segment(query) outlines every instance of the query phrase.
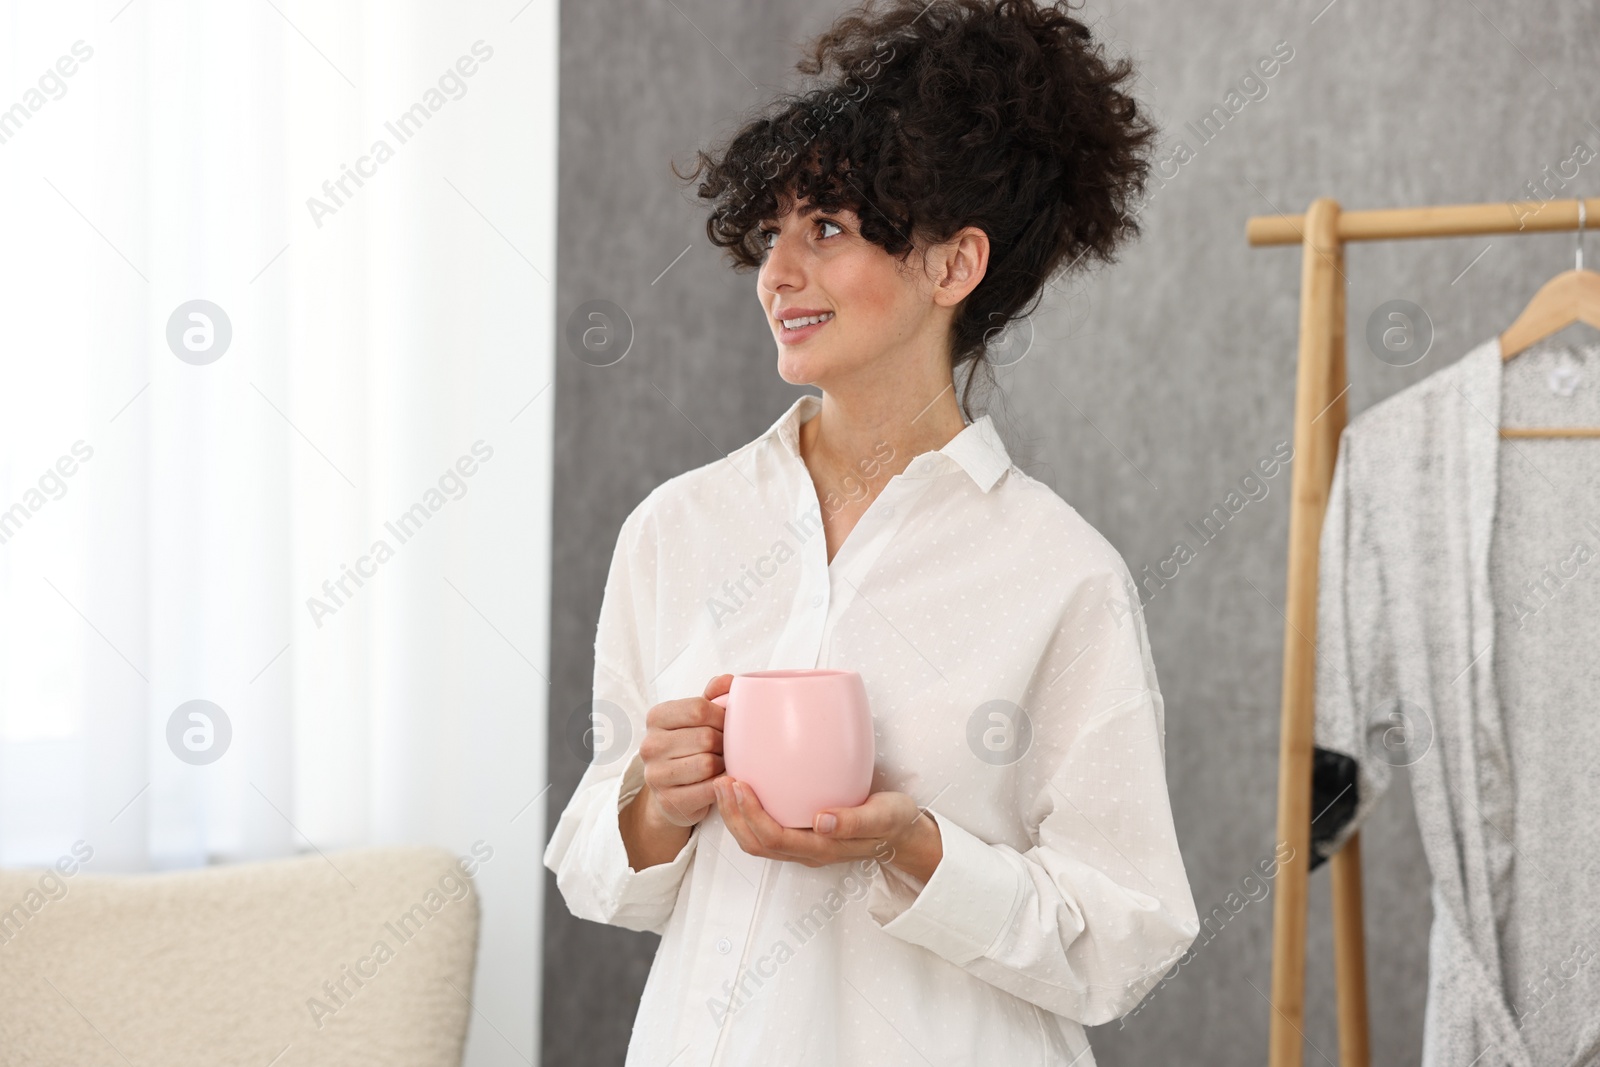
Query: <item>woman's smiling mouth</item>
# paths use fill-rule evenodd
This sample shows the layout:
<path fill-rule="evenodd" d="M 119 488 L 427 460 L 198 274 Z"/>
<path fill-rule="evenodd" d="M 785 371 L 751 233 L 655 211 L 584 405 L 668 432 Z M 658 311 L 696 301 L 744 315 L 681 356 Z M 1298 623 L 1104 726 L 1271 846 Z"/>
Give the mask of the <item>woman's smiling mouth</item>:
<path fill-rule="evenodd" d="M 808 309 L 799 309 L 798 312 L 782 311 L 776 317 L 780 327 L 779 338 L 782 343 L 798 343 L 808 338 L 817 332 L 828 322 L 834 318 L 834 313 L 830 311 L 812 312 Z"/>

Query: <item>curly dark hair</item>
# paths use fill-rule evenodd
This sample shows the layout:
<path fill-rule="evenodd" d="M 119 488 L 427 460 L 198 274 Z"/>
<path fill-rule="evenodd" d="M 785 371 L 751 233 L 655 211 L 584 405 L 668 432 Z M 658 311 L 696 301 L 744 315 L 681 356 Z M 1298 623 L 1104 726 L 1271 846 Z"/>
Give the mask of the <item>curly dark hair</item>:
<path fill-rule="evenodd" d="M 868 0 L 840 17 L 808 47 L 796 69 L 820 82 L 810 89 L 781 96 L 745 125 L 715 154 L 697 150 L 695 168 L 679 180 L 702 178 L 696 195 L 713 204 L 705 230 L 740 272 L 758 269 L 766 254 L 760 223 L 781 216 L 802 198 L 833 212 L 847 207 L 859 216 L 861 236 L 903 261 L 912 249 L 949 240 L 968 224 L 984 230 L 991 250 L 985 276 L 962 303 L 952 324 L 951 371 L 970 361 L 990 370 L 987 340 L 1034 309 L 1046 283 L 1064 264 L 1068 273 L 1083 260 L 1113 261 L 1119 244 L 1138 235 L 1137 204 L 1144 191 L 1156 129 L 1123 84 L 1135 76 L 1131 59 L 1112 61 L 1066 4 L 1017 0 L 890 0 L 885 10 Z"/>

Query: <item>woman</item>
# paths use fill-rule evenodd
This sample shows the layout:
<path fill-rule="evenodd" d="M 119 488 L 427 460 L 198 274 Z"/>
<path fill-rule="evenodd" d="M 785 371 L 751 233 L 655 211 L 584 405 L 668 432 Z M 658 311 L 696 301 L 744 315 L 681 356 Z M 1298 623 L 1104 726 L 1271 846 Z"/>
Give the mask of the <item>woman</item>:
<path fill-rule="evenodd" d="M 612 559 L 597 631 L 593 714 L 601 740 L 544 856 L 575 916 L 662 935 L 634 1026 L 627 1064 L 1093 1064 L 1083 1028 L 1126 1014 L 1195 939 L 1198 921 L 1174 831 L 1165 783 L 1163 710 L 1134 583 L 1117 551 L 1054 492 L 1013 465 L 988 416 L 969 421 L 964 402 L 1005 326 L 1032 308 L 1048 278 L 1088 257 L 1106 261 L 1137 228 L 1130 209 L 1142 188 L 1153 131 L 1122 87 L 1131 69 L 1107 61 L 1082 24 L 1059 9 L 1008 0 L 916 1 L 842 16 L 799 65 L 824 83 L 744 127 L 718 157 L 699 153 L 700 195 L 714 203 L 707 234 L 742 268 L 753 269 L 785 382 L 815 386 L 752 443 L 658 487 L 626 518 Z M 820 812 L 813 829 L 784 829 L 723 769 L 719 696 L 743 670 L 824 666 L 860 672 L 874 713 L 878 758 L 871 797 L 859 807 Z"/>

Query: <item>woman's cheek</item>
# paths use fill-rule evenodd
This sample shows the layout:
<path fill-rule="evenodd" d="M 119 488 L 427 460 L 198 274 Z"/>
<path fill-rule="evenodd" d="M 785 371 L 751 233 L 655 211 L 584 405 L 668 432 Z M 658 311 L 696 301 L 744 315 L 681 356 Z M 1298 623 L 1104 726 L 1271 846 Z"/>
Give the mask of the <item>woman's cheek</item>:
<path fill-rule="evenodd" d="M 838 307 L 847 317 L 855 333 L 868 332 L 878 334 L 893 326 L 897 318 L 898 292 L 886 285 L 881 277 L 857 272 L 829 285 L 831 291 L 842 294 Z"/>

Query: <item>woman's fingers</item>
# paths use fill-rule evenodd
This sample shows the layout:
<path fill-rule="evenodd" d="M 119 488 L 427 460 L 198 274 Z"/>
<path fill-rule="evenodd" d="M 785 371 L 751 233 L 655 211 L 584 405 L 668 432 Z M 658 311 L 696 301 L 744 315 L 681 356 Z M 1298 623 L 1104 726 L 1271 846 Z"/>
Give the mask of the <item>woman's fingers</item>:
<path fill-rule="evenodd" d="M 662 702 L 650 708 L 646 716 L 646 730 L 639 747 L 645 781 L 661 813 L 678 825 L 691 825 L 703 818 L 717 800 L 710 782 L 724 772 L 722 726 L 724 709 L 703 696 Z M 705 690 L 708 696 L 728 692 L 733 676 L 729 674 L 712 679 Z"/>
<path fill-rule="evenodd" d="M 807 838 L 815 835 L 782 826 L 765 811 L 749 786 L 739 783 L 744 795 L 741 803 L 731 779 L 724 777 L 716 780 L 719 810 L 728 829 L 745 852 L 753 855 L 819 865 L 844 859 L 831 845 L 818 848 L 806 848 L 801 833 Z"/>
<path fill-rule="evenodd" d="M 721 755 L 723 748 L 723 738 L 721 730 L 710 726 L 696 725 L 676 729 L 652 727 L 646 733 L 640 744 L 640 756 L 648 762 L 663 762 L 705 753 Z"/>
<path fill-rule="evenodd" d="M 779 847 L 789 843 L 783 840 L 789 828 L 782 826 L 764 809 L 753 790 L 745 783 L 737 783 L 735 790 L 735 804 L 744 819 L 746 829 L 760 846 L 771 851 L 785 851 Z"/>
<path fill-rule="evenodd" d="M 658 759 L 646 765 L 646 781 L 658 791 L 678 787 L 690 786 L 712 780 L 724 772 L 723 757 L 718 753 L 696 752 L 685 756 Z"/>
<path fill-rule="evenodd" d="M 881 791 L 870 795 L 864 803 L 855 807 L 825 809 L 836 817 L 835 827 L 827 836 L 839 839 L 887 839 L 896 837 L 921 815 L 920 809 L 909 795 L 894 791 Z"/>
<path fill-rule="evenodd" d="M 731 801 L 731 793 L 728 779 L 724 776 L 713 780 L 712 784 L 718 810 L 728 831 L 746 852 L 752 852 L 752 844 L 746 832 L 743 815 Z"/>
<path fill-rule="evenodd" d="M 662 800 L 663 807 L 689 822 L 698 821 L 717 803 L 713 787 L 714 777 L 686 784 L 655 789 L 656 796 Z M 670 801 L 671 807 L 666 807 Z"/>
<path fill-rule="evenodd" d="M 653 794 L 670 821 L 679 826 L 691 826 L 702 819 L 711 806 L 711 802 L 708 798 L 697 802 L 693 794 L 695 789 L 701 787 L 677 787 L 661 792 L 657 792 Z"/>
<path fill-rule="evenodd" d="M 725 776 L 715 782 L 719 791 L 720 808 L 725 822 L 745 851 L 760 855 L 764 851 L 762 846 L 753 833 L 749 824 L 749 818 L 744 809 L 738 802 L 732 779 Z"/>
<path fill-rule="evenodd" d="M 710 727 L 721 731 L 725 709 L 703 697 L 688 697 L 662 702 L 649 709 L 646 716 L 646 728 L 667 731 L 696 727 Z"/>
<path fill-rule="evenodd" d="M 864 832 L 864 827 L 893 819 L 900 808 L 916 808 L 906 795 L 873 794 L 880 797 L 868 812 L 868 804 L 852 809 L 839 809 L 855 814 L 857 836 L 821 835 L 807 829 L 785 827 L 766 813 L 747 784 L 743 804 L 736 797 L 731 779 L 723 775 L 713 780 L 715 803 L 726 827 L 744 852 L 755 856 L 800 862 L 813 867 L 877 856 L 880 838 Z"/>
<path fill-rule="evenodd" d="M 705 752 L 720 754 L 723 752 L 723 731 L 712 726 L 698 726 L 671 731 L 664 754 L 675 757 Z"/>

